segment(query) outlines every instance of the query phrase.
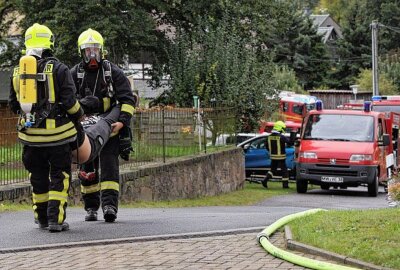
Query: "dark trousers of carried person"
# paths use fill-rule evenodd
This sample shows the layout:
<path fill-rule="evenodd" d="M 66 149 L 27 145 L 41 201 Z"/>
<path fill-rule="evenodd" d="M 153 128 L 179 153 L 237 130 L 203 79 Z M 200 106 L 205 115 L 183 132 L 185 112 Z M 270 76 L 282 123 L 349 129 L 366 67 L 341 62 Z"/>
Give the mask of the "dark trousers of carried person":
<path fill-rule="evenodd" d="M 113 135 L 105 145 L 100 154 L 100 156 L 90 163 L 85 164 L 80 168 L 79 178 L 81 182 L 81 191 L 84 204 L 84 209 L 88 212 L 85 217 L 85 221 L 97 221 L 97 212 L 100 207 L 100 203 L 103 210 L 104 218 L 106 222 L 114 222 L 115 220 L 118 209 L 119 187 L 119 146 L 120 144 L 118 135 Z M 99 176 L 99 166 L 102 173 Z"/>
<path fill-rule="evenodd" d="M 64 222 L 66 215 L 67 202 L 71 176 L 71 164 L 72 160 L 70 144 L 65 144 L 56 146 L 38 147 L 25 145 L 23 148 L 23 161 L 25 168 L 30 172 L 30 181 L 33 189 L 32 194 L 33 206 L 35 222 L 39 223 L 39 227 L 43 229 L 49 226 L 49 224 L 64 224 L 61 226 L 68 226 Z M 62 231 L 69 228 L 61 227 Z"/>

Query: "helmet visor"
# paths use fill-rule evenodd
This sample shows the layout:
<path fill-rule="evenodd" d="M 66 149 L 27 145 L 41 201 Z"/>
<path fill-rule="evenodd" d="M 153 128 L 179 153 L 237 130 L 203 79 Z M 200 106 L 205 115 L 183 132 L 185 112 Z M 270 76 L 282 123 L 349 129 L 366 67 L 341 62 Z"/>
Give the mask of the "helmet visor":
<path fill-rule="evenodd" d="M 85 62 L 87 63 L 91 60 L 95 60 L 98 62 L 102 61 L 101 60 L 101 45 L 99 44 L 84 44 L 80 47 L 82 54 L 82 56 Z"/>

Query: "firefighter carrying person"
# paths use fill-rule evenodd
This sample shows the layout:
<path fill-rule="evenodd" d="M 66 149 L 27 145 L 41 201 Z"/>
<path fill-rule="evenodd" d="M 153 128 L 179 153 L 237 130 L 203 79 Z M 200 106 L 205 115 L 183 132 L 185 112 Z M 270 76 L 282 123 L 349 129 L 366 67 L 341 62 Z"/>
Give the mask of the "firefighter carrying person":
<path fill-rule="evenodd" d="M 119 193 L 119 162 L 118 155 L 122 158 L 127 159 L 131 150 L 130 124 L 137 100 L 133 93 L 128 79 L 119 67 L 105 59 L 104 42 L 103 38 L 99 32 L 89 28 L 80 34 L 77 44 L 79 53 L 82 61 L 74 66 L 71 71 L 75 85 L 77 89 L 77 96 L 80 99 L 90 96 L 96 96 L 99 100 L 99 105 L 93 110 L 85 111 L 85 114 L 91 114 L 96 115 L 109 112 L 114 107 L 118 104 L 122 107 L 118 121 L 113 124 L 113 134 L 102 150 L 99 157 L 91 166 L 86 165 L 82 168 L 78 175 L 81 182 L 81 190 L 84 203 L 84 208 L 87 212 L 85 217 L 85 221 L 97 221 L 97 212 L 100 207 L 100 202 L 103 212 L 103 217 L 106 222 L 114 222 L 117 217 Z M 97 172 L 100 166 L 101 175 Z"/>
<path fill-rule="evenodd" d="M 279 167 L 281 171 L 282 183 L 282 188 L 289 188 L 288 179 L 289 181 L 289 176 L 286 164 L 286 144 L 290 144 L 290 140 L 283 135 L 285 131 L 286 127 L 285 123 L 281 121 L 275 121 L 271 134 L 267 137 L 266 144 L 266 148 L 270 155 L 271 163 L 271 167 L 266 177 L 266 180 L 271 179 L 278 178 L 277 174 L 277 170 Z"/>
<path fill-rule="evenodd" d="M 25 31 L 25 39 L 26 55 L 21 57 L 19 65 L 14 69 L 10 86 L 9 104 L 12 111 L 20 116 L 17 124 L 19 141 L 24 145 L 22 157 L 24 166 L 29 172 L 32 189 L 32 197 L 35 223 L 42 229 L 47 229 L 51 232 L 58 232 L 68 230 L 70 226 L 65 221 L 68 195 L 71 177 L 71 164 L 72 160 L 70 143 L 76 140 L 77 131 L 74 126 L 73 121 L 77 121 L 83 113 L 82 109 L 75 96 L 75 87 L 69 68 L 53 56 L 54 44 L 54 37 L 51 31 L 47 26 L 35 23 Z"/>

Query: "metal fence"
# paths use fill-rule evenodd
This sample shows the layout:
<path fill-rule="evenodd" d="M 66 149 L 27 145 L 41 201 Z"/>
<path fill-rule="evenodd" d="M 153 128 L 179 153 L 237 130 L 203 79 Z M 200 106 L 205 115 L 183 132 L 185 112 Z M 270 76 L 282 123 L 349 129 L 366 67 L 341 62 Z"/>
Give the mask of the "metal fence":
<path fill-rule="evenodd" d="M 200 153 L 211 151 L 217 147 L 235 143 L 236 117 L 234 109 L 229 107 L 219 108 L 203 108 L 199 109 L 183 108 L 175 108 L 166 106 L 147 109 L 137 109 L 131 123 L 133 138 L 133 145 L 134 152 L 131 153 L 129 161 L 120 160 L 120 168 L 126 168 L 133 169 L 146 164 L 165 162 L 169 159 L 189 155 L 194 155 Z M 22 163 L 22 145 L 17 142 L 17 133 L 15 129 L 17 121 L 17 117 L 0 117 L 0 128 L 2 128 L 0 134 L 0 186 L 10 184 L 27 181 L 28 179 L 28 174 Z M 73 170 L 76 170 L 76 166 L 73 166 Z"/>

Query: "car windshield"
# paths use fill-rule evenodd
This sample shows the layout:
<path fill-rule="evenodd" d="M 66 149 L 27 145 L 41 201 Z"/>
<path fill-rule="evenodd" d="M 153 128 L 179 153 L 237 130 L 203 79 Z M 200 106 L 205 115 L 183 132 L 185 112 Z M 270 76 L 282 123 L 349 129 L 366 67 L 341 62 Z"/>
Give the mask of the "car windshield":
<path fill-rule="evenodd" d="M 325 140 L 348 141 L 352 141 L 369 142 L 373 141 L 374 135 L 374 120 L 372 116 L 358 115 L 349 115 L 327 114 L 314 114 L 309 117 L 305 127 L 303 139 L 308 140 Z"/>
<path fill-rule="evenodd" d="M 372 108 L 373 111 L 386 112 L 395 112 L 400 113 L 400 106 L 398 105 L 374 105 Z"/>
<path fill-rule="evenodd" d="M 315 109 L 315 103 L 311 103 L 313 104 L 306 104 L 306 108 L 307 112 L 308 112 Z"/>

